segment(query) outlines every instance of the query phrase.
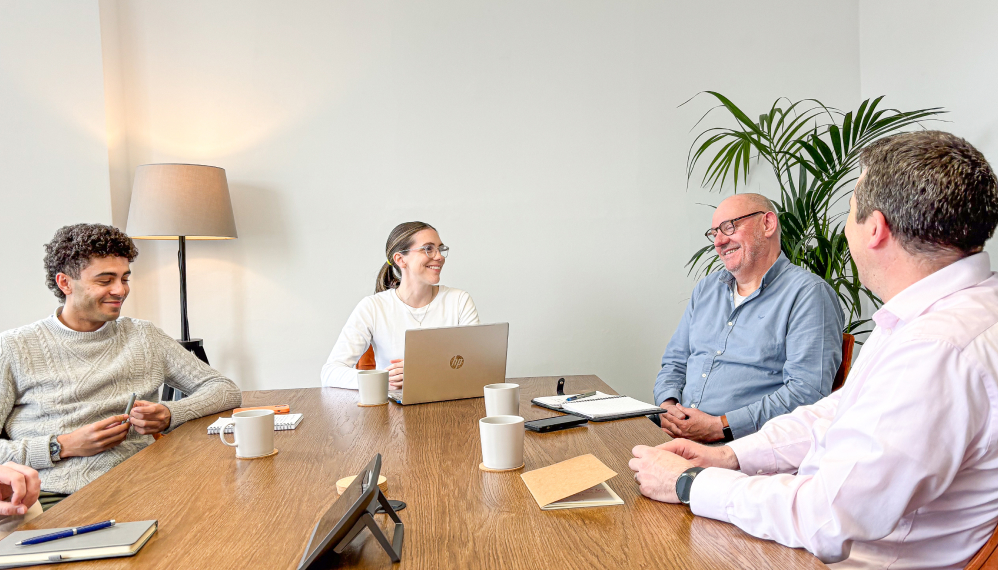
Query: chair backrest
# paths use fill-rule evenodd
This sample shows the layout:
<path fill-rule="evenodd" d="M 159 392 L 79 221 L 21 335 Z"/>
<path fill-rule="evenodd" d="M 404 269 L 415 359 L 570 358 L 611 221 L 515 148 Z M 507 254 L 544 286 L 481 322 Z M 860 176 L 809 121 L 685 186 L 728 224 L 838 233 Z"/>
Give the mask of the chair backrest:
<path fill-rule="evenodd" d="M 368 350 L 359 359 L 355 368 L 359 370 L 373 370 L 377 368 L 373 346 L 369 346 Z"/>
<path fill-rule="evenodd" d="M 854 346 L 855 344 L 855 336 L 847 333 L 843 333 L 842 357 L 842 361 L 834 379 L 832 389 L 832 393 L 841 388 L 844 384 L 851 367 Z"/>
<path fill-rule="evenodd" d="M 998 570 L 998 526 L 992 535 L 990 539 L 970 561 L 965 568 L 965 570 Z"/>

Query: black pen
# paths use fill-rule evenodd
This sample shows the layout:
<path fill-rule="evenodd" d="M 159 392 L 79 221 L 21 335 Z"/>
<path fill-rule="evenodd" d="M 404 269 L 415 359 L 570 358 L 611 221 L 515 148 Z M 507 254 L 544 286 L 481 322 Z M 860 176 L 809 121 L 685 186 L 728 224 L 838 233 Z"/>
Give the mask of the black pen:
<path fill-rule="evenodd" d="M 566 399 L 565 402 L 568 402 L 576 400 L 590 397 L 596 395 L 597 393 L 596 391 L 592 391 L 572 396 Z"/>

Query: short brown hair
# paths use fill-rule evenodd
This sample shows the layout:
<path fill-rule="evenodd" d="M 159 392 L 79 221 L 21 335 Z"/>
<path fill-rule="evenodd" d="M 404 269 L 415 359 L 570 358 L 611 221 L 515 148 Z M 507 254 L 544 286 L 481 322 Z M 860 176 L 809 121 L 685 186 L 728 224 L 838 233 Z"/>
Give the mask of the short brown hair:
<path fill-rule="evenodd" d="M 50 242 L 44 246 L 46 254 L 44 258 L 47 285 L 61 302 L 65 302 L 66 297 L 57 284 L 55 276 L 59 273 L 63 273 L 75 279 L 79 279 L 82 271 L 96 257 L 124 257 L 131 263 L 139 253 L 130 237 L 117 228 L 100 224 L 76 224 L 60 228 Z"/>
<path fill-rule="evenodd" d="M 863 150 L 860 156 L 860 166 L 865 169 L 865 177 L 855 190 L 857 221 L 862 222 L 875 210 L 882 212 L 892 232 L 905 250 L 912 254 L 931 254 L 946 250 L 957 250 L 965 254 L 977 253 L 993 234 L 998 223 L 998 182 L 984 155 L 962 138 L 942 131 L 919 131 L 895 135 L 878 140 Z"/>

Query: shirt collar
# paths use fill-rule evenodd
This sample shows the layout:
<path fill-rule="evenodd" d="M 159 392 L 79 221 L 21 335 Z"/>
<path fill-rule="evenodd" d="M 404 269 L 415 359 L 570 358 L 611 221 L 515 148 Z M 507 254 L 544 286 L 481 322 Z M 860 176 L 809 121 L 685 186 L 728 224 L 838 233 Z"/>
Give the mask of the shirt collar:
<path fill-rule="evenodd" d="M 75 333 L 79 333 L 81 331 L 76 331 L 72 329 L 65 325 L 59 317 L 64 307 L 65 306 L 61 306 L 57 307 L 52 316 L 56 324 L 63 330 Z M 91 332 L 98 332 L 102 330 L 107 326 L 108 322 L 105 322 L 101 327 Z"/>
<path fill-rule="evenodd" d="M 872 318 L 878 326 L 893 328 L 898 322 L 907 323 L 926 312 L 935 302 L 956 292 L 973 286 L 987 279 L 992 275 L 988 253 L 982 252 L 961 259 L 908 286 L 873 314 Z"/>
<path fill-rule="evenodd" d="M 762 280 L 759 290 L 763 290 L 777 278 L 790 263 L 789 260 L 781 250 L 778 258 L 774 263 L 767 271 Z M 719 276 L 719 280 L 731 286 L 735 281 L 734 275 L 725 269 L 722 269 Z"/>

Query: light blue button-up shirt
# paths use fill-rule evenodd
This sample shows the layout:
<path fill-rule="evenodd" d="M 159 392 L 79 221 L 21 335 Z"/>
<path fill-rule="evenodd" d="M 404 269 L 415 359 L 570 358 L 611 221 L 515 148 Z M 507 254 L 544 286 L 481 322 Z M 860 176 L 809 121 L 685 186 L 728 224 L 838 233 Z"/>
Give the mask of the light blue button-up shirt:
<path fill-rule="evenodd" d="M 705 276 L 696 286 L 679 326 L 666 348 L 654 390 L 656 405 L 670 398 L 715 416 L 725 415 L 735 438 L 756 432 L 770 418 L 790 412 L 800 405 L 812 404 L 829 393 L 842 356 L 843 312 L 833 289 L 819 276 L 792 264 L 783 253 L 766 273 L 760 287 L 735 308 L 731 286 L 735 276 L 725 270 Z"/>

